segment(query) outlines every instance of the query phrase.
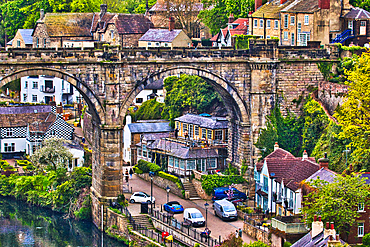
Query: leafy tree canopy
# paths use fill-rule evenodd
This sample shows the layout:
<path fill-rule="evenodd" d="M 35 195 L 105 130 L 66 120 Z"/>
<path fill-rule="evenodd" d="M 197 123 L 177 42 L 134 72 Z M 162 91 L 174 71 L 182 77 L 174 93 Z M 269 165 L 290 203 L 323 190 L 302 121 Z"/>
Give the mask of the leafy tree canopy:
<path fill-rule="evenodd" d="M 130 113 L 131 117 L 132 117 L 133 121 L 143 120 L 156 119 L 160 119 L 162 111 L 165 105 L 164 103 L 157 102 L 155 98 L 150 100 L 146 101 L 140 106 L 136 112 L 134 112 Z"/>
<path fill-rule="evenodd" d="M 353 173 L 349 175 L 344 174 L 342 175 L 337 175 L 331 183 L 319 179 L 309 182 L 309 185 L 316 189 L 306 197 L 305 205 L 302 211 L 305 216 L 306 214 L 306 221 L 309 223 L 313 221 L 314 215 L 321 215 L 323 222 L 334 222 L 337 230 L 341 233 L 348 234 L 351 227 L 359 216 L 358 209 L 358 204 L 363 203 L 368 204 L 367 199 L 370 194 L 369 189 L 365 182 L 365 179 L 360 177 L 361 174 Z"/>

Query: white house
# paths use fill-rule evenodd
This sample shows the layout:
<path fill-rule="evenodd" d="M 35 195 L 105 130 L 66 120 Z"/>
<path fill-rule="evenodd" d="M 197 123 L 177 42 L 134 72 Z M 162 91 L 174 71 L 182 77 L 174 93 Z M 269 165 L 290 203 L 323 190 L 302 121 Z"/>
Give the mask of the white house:
<path fill-rule="evenodd" d="M 134 101 L 134 104 L 139 106 L 143 103 L 148 100 L 154 99 L 154 98 L 158 101 L 156 102 L 164 103 L 165 93 L 164 95 L 163 84 L 163 79 L 162 79 L 155 81 L 146 86 L 136 97 Z"/>
<path fill-rule="evenodd" d="M 300 187 L 300 182 L 306 179 L 320 169 L 320 167 L 315 161 L 314 157 L 309 157 L 305 151 L 302 157 L 296 157 L 284 149 L 279 148 L 278 144 L 276 142 L 274 150 L 272 153 L 265 157 L 263 161 L 256 164 L 254 168 L 254 177 L 256 185 L 256 192 L 255 203 L 266 212 L 268 209 L 268 212 L 277 213 L 277 215 L 292 215 L 299 214 L 301 209 L 302 193 Z"/>
<path fill-rule="evenodd" d="M 67 143 L 63 146 L 67 147 L 72 154 L 73 156 L 71 164 L 69 164 L 68 169 L 67 167 L 68 171 L 72 171 L 75 167 L 82 167 L 84 163 L 84 152 L 83 148 L 79 145 L 77 144 Z"/>
<path fill-rule="evenodd" d="M 43 75 L 39 76 L 30 76 L 21 78 L 20 93 L 20 102 L 40 103 L 44 103 L 48 104 L 49 102 L 54 101 L 59 105 L 60 103 L 67 104 L 71 104 L 74 102 L 78 102 L 78 97 L 81 97 L 79 92 L 69 83 L 62 79 L 50 76 Z"/>
<path fill-rule="evenodd" d="M 240 18 L 236 20 L 234 20 L 234 16 L 231 14 L 228 19 L 228 23 L 226 28 L 220 29 L 219 33 L 218 33 L 209 40 L 212 42 L 212 47 L 230 47 L 233 45 L 232 42 L 232 36 L 239 35 L 247 35 L 249 31 L 249 22 L 248 18 Z"/>

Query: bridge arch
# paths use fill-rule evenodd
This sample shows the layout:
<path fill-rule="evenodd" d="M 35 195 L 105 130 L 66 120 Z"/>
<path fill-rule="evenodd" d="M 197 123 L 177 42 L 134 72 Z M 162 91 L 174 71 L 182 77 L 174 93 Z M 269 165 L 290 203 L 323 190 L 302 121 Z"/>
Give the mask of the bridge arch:
<path fill-rule="evenodd" d="M 39 75 L 44 75 L 53 76 L 64 80 L 68 82 L 74 86 L 84 98 L 96 120 L 100 123 L 104 116 L 104 109 L 102 106 L 100 101 L 93 91 L 82 81 L 80 79 L 69 73 L 61 71 L 56 69 L 46 68 L 28 68 L 26 69 L 18 70 L 0 79 L 0 88 L 14 80 L 19 79 L 26 76 Z"/>
<path fill-rule="evenodd" d="M 120 108 L 120 117 L 122 122 L 130 106 L 138 94 L 148 85 L 160 79 L 172 76 L 177 76 L 181 74 L 194 75 L 198 76 L 204 79 L 213 86 L 216 91 L 220 94 L 228 113 L 229 127 L 229 135 L 228 142 L 229 156 L 228 161 L 240 166 L 244 159 L 248 164 L 251 160 L 250 151 L 252 147 L 251 141 L 250 120 L 250 114 L 245 102 L 235 87 L 227 80 L 215 73 L 205 69 L 187 66 L 183 66 L 181 67 L 175 67 L 164 69 L 160 71 L 149 74 L 147 77 L 137 82 L 135 87 L 130 91 Z"/>

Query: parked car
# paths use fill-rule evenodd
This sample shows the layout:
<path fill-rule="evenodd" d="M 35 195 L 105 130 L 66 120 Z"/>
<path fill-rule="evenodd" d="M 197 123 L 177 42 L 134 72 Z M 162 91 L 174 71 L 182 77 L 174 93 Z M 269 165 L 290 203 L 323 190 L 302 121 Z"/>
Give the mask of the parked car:
<path fill-rule="evenodd" d="M 233 203 L 225 199 L 221 200 L 219 200 L 215 201 L 213 205 L 214 209 L 215 215 L 219 217 L 223 220 L 230 220 L 237 219 L 238 214 L 237 213 L 236 209 Z"/>
<path fill-rule="evenodd" d="M 219 187 L 214 189 L 213 194 L 212 201 L 221 200 L 227 197 L 228 197 L 227 192 L 228 194 L 229 188 L 227 187 Z M 246 194 L 241 192 L 235 188 L 231 188 L 233 192 L 233 197 L 238 198 L 245 200 L 249 198 L 247 196 Z"/>
<path fill-rule="evenodd" d="M 144 192 L 136 192 L 132 194 L 129 201 L 130 203 L 141 202 L 139 203 L 143 202 L 147 202 L 150 203 L 150 202 L 154 203 L 155 202 L 155 198 L 151 196 Z"/>
<path fill-rule="evenodd" d="M 205 220 L 202 214 L 198 209 L 194 208 L 186 208 L 184 211 L 183 217 L 185 222 L 189 222 L 192 226 L 204 226 L 205 224 Z"/>
<path fill-rule="evenodd" d="M 233 203 L 235 206 L 242 205 L 245 200 L 240 198 L 235 197 L 227 198 L 229 197 L 225 198 L 227 200 Z"/>
<path fill-rule="evenodd" d="M 168 212 L 177 213 L 182 213 L 184 210 L 183 206 L 178 202 L 176 201 L 171 201 L 163 205 L 164 206 L 164 210 Z"/>

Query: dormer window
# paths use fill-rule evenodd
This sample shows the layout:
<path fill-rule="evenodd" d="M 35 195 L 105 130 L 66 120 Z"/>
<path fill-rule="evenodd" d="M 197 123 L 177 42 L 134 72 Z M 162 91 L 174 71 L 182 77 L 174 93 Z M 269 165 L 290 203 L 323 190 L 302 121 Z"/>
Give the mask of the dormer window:
<path fill-rule="evenodd" d="M 229 24 L 229 29 L 233 29 L 233 25 L 231 24 Z"/>

